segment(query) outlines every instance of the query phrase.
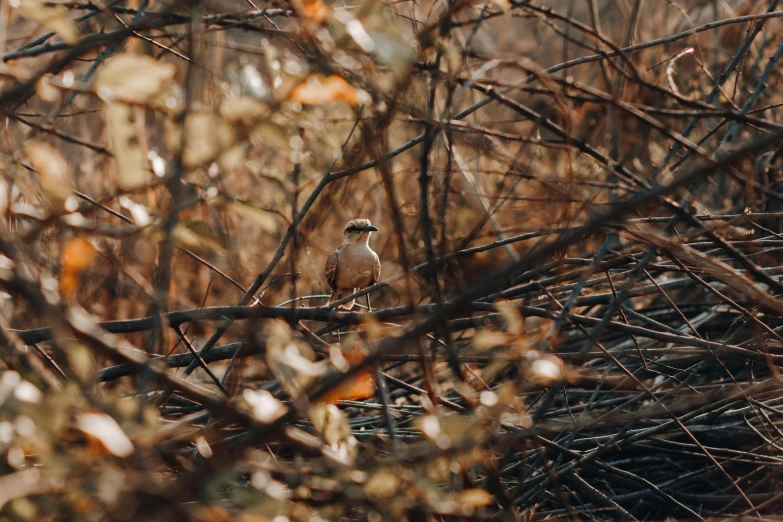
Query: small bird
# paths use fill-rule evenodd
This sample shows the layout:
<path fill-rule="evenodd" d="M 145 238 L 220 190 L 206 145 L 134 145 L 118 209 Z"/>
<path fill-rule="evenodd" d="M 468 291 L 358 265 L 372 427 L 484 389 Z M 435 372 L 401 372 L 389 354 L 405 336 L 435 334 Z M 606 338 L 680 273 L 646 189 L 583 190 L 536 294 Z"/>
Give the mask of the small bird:
<path fill-rule="evenodd" d="M 354 293 L 359 289 L 365 288 L 374 284 L 379 280 L 381 269 L 379 257 L 370 247 L 368 243 L 371 233 L 379 230 L 367 219 L 356 219 L 348 222 L 344 230 L 342 242 L 335 251 L 328 257 L 325 268 L 325 275 L 328 283 L 333 291 L 328 303 L 333 302 Z M 352 309 L 355 303 L 355 299 L 341 305 L 339 307 L 348 310 Z M 367 308 L 371 310 L 369 297 L 367 293 Z"/>

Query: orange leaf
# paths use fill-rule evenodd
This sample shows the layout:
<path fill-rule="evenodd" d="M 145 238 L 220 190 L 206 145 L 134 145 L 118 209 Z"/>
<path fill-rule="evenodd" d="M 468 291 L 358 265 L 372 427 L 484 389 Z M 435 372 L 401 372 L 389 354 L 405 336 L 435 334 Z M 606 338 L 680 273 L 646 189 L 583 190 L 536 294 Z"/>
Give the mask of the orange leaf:
<path fill-rule="evenodd" d="M 303 2 L 303 8 L 302 15 L 311 20 L 318 23 L 323 23 L 326 19 L 329 13 L 328 7 L 320 0 L 307 0 Z"/>
<path fill-rule="evenodd" d="M 96 252 L 95 248 L 90 242 L 83 238 L 77 237 L 69 242 L 63 250 L 61 264 L 64 269 L 81 272 L 86 268 L 92 260 Z"/>
<path fill-rule="evenodd" d="M 331 389 L 316 401 L 319 402 L 332 403 L 343 400 L 358 400 L 371 398 L 375 396 L 376 392 L 373 375 L 371 371 L 367 370 L 347 379 L 337 386 Z"/>
<path fill-rule="evenodd" d="M 80 497 L 73 501 L 72 502 L 72 507 L 75 512 L 82 514 L 86 514 L 96 510 L 98 506 L 90 499 L 85 497 Z"/>
<path fill-rule="evenodd" d="M 71 272 L 65 271 L 61 273 L 59 282 L 60 284 L 60 293 L 63 298 L 69 298 L 74 294 L 80 283 L 80 276 Z"/>
<path fill-rule="evenodd" d="M 309 76 L 300 84 L 295 87 L 289 95 L 288 99 L 302 104 L 317 105 L 341 101 L 353 105 L 360 103 L 368 103 L 371 99 L 367 93 L 350 85 L 345 79 L 337 75 L 326 76 L 322 74 L 314 74 Z"/>
<path fill-rule="evenodd" d="M 358 400 L 371 398 L 376 395 L 375 383 L 372 368 L 367 368 L 353 376 L 344 380 L 341 384 L 333 388 L 319 398 L 317 402 L 331 403 L 342 400 Z M 366 353 L 360 348 L 357 347 L 343 352 L 344 359 L 354 367 L 362 363 L 366 357 Z"/>
<path fill-rule="evenodd" d="M 82 272 L 88 267 L 96 252 L 95 247 L 86 239 L 77 237 L 68 242 L 62 251 L 61 260 L 60 291 L 62 297 L 67 298 L 71 297 L 79 286 Z"/>
<path fill-rule="evenodd" d="M 323 24 L 326 20 L 329 14 L 329 8 L 324 4 L 322 0 L 295 0 L 291 2 L 297 12 L 300 16 L 318 24 Z"/>

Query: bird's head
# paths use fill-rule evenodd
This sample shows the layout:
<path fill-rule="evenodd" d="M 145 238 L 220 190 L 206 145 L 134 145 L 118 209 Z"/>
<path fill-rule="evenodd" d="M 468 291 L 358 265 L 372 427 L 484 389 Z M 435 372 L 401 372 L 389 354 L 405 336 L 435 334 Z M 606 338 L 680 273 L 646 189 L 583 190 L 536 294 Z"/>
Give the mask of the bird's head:
<path fill-rule="evenodd" d="M 379 230 L 376 227 L 372 225 L 369 219 L 354 219 L 347 223 L 343 234 L 344 242 L 351 244 L 357 244 L 361 242 L 367 243 L 372 232 Z"/>

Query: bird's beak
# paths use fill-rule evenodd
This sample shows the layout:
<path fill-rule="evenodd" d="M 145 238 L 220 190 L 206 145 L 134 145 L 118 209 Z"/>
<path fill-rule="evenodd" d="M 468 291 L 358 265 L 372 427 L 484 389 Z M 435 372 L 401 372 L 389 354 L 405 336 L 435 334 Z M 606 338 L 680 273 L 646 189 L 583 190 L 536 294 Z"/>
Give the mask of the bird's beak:
<path fill-rule="evenodd" d="M 371 225 L 369 225 L 363 230 L 368 231 L 373 231 L 377 232 L 378 230 L 375 226 Z"/>

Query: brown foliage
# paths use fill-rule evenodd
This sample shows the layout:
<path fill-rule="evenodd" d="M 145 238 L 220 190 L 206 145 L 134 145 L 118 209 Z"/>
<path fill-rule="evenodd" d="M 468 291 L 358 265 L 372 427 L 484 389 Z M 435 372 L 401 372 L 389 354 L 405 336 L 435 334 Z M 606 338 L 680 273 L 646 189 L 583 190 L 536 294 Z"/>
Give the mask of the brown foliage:
<path fill-rule="evenodd" d="M 22 0 L 0 3 L 0 466 L 0 519 L 234 520 L 679 519 L 777 514 L 782 506 L 778 473 L 780 429 L 782 186 L 780 104 L 781 12 L 777 1 L 555 2 L 551 8 L 527 1 L 449 2 L 213 1 L 123 1 L 101 4 Z M 347 220 L 366 217 L 380 230 L 369 240 L 382 261 L 382 281 L 361 292 L 351 313 L 331 306 L 322 266 L 339 243 Z"/>

